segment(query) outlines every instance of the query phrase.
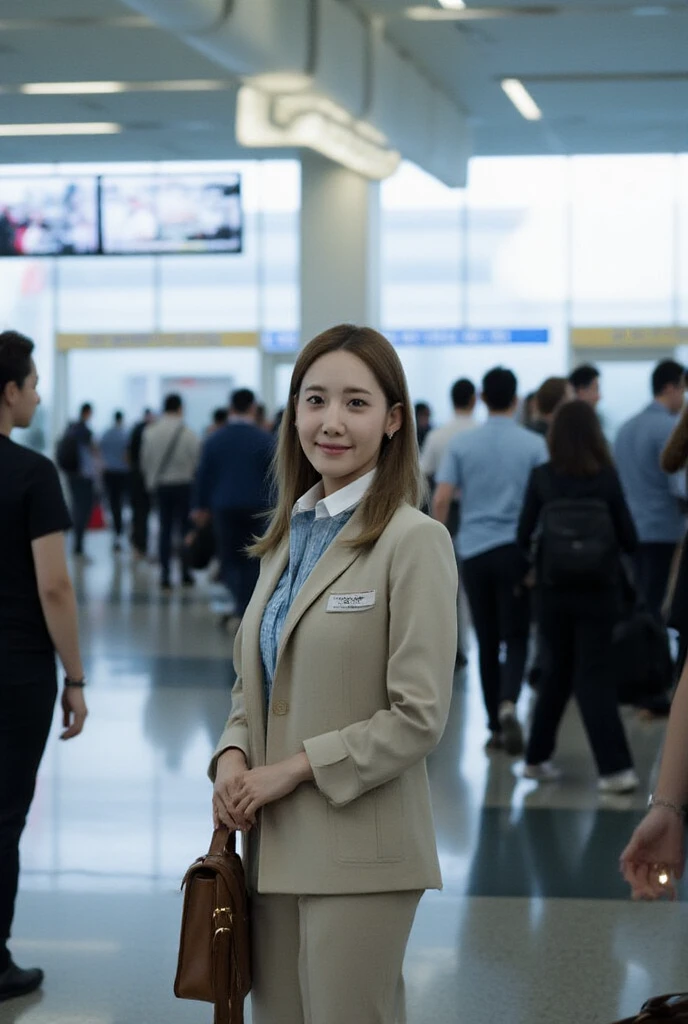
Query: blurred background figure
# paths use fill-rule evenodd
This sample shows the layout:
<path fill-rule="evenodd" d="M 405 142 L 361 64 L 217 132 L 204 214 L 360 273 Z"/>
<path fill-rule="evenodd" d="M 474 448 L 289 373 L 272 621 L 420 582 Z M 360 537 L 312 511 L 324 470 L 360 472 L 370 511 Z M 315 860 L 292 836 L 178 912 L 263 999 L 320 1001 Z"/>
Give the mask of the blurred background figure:
<path fill-rule="evenodd" d="M 85 557 L 84 546 L 84 537 L 92 514 L 95 498 L 95 485 L 97 474 L 97 460 L 98 453 L 90 425 L 94 410 L 90 403 L 84 403 L 81 407 L 78 420 L 68 425 L 57 447 L 57 465 L 66 473 L 71 499 L 71 511 L 74 535 L 73 552 L 76 557 Z"/>
<path fill-rule="evenodd" d="M 141 466 L 149 494 L 156 495 L 159 514 L 159 555 L 161 572 L 160 585 L 164 593 L 172 590 L 171 565 L 174 550 L 180 555 L 182 586 L 193 586 L 194 580 L 182 558 L 182 542 L 188 530 L 192 487 L 200 453 L 200 440 L 184 423 L 182 398 L 177 394 L 170 394 L 165 398 L 163 416 L 144 430 L 142 443 Z"/>
<path fill-rule="evenodd" d="M 226 425 L 229 415 L 229 410 L 225 407 L 219 407 L 214 410 L 212 416 L 212 420 L 206 429 L 205 434 L 205 438 L 209 437 L 220 429 Z"/>
<path fill-rule="evenodd" d="M 583 364 L 572 372 L 569 379 L 575 393 L 575 397 L 596 408 L 601 401 L 600 378 L 600 371 L 594 366 L 590 364 Z"/>
<path fill-rule="evenodd" d="M 429 405 L 425 402 L 419 402 L 414 405 L 417 436 L 419 448 L 422 449 L 426 437 L 432 429 L 432 411 Z"/>
<path fill-rule="evenodd" d="M 651 613 L 660 622 L 672 564 L 677 547 L 685 535 L 686 525 L 685 503 L 686 495 L 684 474 L 668 475 L 662 470 L 661 461 L 662 454 L 678 422 L 685 396 L 685 368 L 673 359 L 658 364 L 653 373 L 651 382 L 653 399 L 648 406 L 622 426 L 616 439 L 615 456 L 620 477 L 639 537 L 639 545 L 634 558 L 636 583 Z"/>
<path fill-rule="evenodd" d="M 534 396 L 534 409 L 535 417 L 527 426 L 534 432 L 546 437 L 557 411 L 564 402 L 569 401 L 575 397 L 575 393 L 573 387 L 565 377 L 551 377 L 544 381 Z"/>
<path fill-rule="evenodd" d="M 123 512 L 124 502 L 128 495 L 130 475 L 128 452 L 128 435 L 124 425 L 124 415 L 120 410 L 114 413 L 114 424 L 101 436 L 100 449 L 104 485 L 112 520 L 113 535 L 113 549 L 116 553 L 122 549 L 121 541 L 123 530 Z"/>
<path fill-rule="evenodd" d="M 264 515 L 270 506 L 270 476 L 274 447 L 273 437 L 256 424 L 257 405 L 254 393 L 249 389 L 238 389 L 231 395 L 229 423 L 205 442 L 196 479 L 193 504 L 195 521 L 200 526 L 212 516 L 220 561 L 220 578 L 235 602 L 235 614 L 231 625 L 235 627 L 243 616 L 251 597 L 258 577 L 259 565 L 257 560 L 248 557 L 245 550 L 254 537 L 262 534 L 268 522 Z"/>
<path fill-rule="evenodd" d="M 131 533 L 131 540 L 134 556 L 144 560 L 148 554 L 148 527 L 150 512 L 150 499 L 141 466 L 141 451 L 143 434 L 146 427 L 155 421 L 155 417 L 151 410 L 147 408 L 144 412 L 143 417 L 132 429 L 129 439 L 127 452 L 130 471 L 130 498 L 132 514 Z"/>

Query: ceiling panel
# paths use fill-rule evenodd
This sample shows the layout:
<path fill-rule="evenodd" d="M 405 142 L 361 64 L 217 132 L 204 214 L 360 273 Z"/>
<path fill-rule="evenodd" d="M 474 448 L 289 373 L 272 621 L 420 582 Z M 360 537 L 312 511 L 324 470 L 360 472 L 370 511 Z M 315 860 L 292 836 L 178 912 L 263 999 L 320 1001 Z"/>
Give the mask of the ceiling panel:
<path fill-rule="evenodd" d="M 469 12 L 508 16 L 451 22 L 415 22 L 404 17 L 407 0 L 339 0 L 382 18 L 384 32 L 422 71 L 468 114 L 473 124 L 476 154 L 688 151 L 688 79 L 637 81 L 633 75 L 688 74 L 688 3 L 683 0 L 617 0 L 544 0 L 539 4 L 525 0 L 467 0 Z M 220 93 L 141 93 L 92 97 L 29 97 L 0 93 L 0 122 L 59 120 L 115 120 L 126 127 L 122 135 L 92 139 L 0 139 L 0 162 L 4 160 L 218 158 L 242 155 L 232 138 L 235 91 L 227 72 L 172 35 L 153 26 L 120 28 L 112 20 L 132 15 L 132 9 L 118 0 L 0 0 L 0 22 L 50 19 L 49 27 L 6 31 L 0 34 L 0 88 L 30 81 L 222 79 L 233 87 Z M 503 94 L 499 81 L 506 76 L 521 77 L 546 115 L 541 123 L 524 122 Z M 55 19 L 88 18 L 90 25 L 55 27 Z M 438 9 L 438 0 L 417 0 L 418 4 Z M 536 7 L 553 13 L 532 13 Z"/>

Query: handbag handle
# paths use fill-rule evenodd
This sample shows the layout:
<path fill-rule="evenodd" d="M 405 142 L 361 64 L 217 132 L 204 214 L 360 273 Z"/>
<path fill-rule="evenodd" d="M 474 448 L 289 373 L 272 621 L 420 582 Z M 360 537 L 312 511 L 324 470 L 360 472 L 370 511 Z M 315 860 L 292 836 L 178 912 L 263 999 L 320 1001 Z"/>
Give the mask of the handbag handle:
<path fill-rule="evenodd" d="M 225 852 L 232 853 L 236 852 L 236 831 L 231 831 L 226 825 L 221 825 L 214 830 L 208 854 L 210 856 L 220 856 Z"/>

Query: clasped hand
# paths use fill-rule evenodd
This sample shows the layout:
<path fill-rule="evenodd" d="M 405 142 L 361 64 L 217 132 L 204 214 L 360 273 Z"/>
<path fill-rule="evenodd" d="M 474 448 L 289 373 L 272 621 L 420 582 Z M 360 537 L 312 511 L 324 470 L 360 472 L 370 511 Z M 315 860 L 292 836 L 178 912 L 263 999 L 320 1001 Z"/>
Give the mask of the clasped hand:
<path fill-rule="evenodd" d="M 215 828 L 221 823 L 232 829 L 247 832 L 255 825 L 257 812 L 265 805 L 281 799 L 293 792 L 301 783 L 313 777 L 306 755 L 302 754 L 276 764 L 249 770 L 243 753 L 232 747 L 219 758 L 213 796 L 213 817 Z"/>

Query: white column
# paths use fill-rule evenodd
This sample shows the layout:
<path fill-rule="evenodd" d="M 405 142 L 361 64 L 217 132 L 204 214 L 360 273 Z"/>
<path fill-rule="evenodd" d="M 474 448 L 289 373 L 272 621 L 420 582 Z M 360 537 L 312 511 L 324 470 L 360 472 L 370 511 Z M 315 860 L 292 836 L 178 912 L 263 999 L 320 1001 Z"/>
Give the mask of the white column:
<path fill-rule="evenodd" d="M 313 152 L 303 151 L 301 158 L 301 214 L 300 227 L 301 249 L 301 340 L 303 344 L 328 327 L 347 322 L 380 328 L 380 279 L 379 184 L 346 169 Z"/>

